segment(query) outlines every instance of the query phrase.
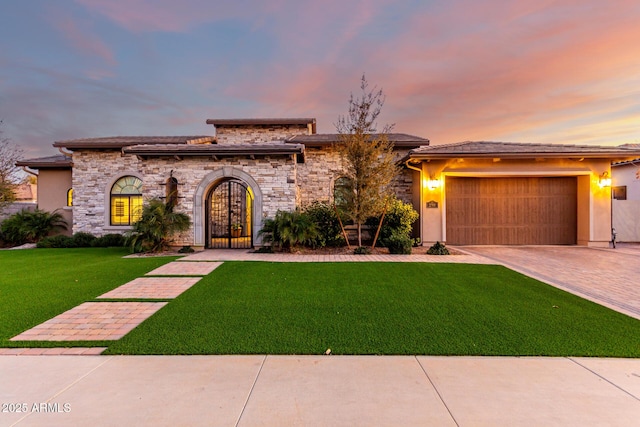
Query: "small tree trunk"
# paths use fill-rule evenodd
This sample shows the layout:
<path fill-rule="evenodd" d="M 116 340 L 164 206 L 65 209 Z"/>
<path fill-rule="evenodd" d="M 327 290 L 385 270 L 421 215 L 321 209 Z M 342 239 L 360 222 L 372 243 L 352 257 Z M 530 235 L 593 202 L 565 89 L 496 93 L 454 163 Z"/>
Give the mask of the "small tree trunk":
<path fill-rule="evenodd" d="M 337 207 L 334 202 L 333 206 L 337 216 L 341 229 L 347 245 L 347 246 L 350 251 L 351 247 L 349 241 L 348 236 L 341 220 L 340 215 L 338 211 Z"/>
<path fill-rule="evenodd" d="M 360 247 L 362 246 L 361 231 L 361 224 L 359 221 L 357 224 L 358 246 Z"/>
<path fill-rule="evenodd" d="M 388 203 L 386 203 L 378 226 L 377 229 L 373 242 L 372 247 L 372 249 L 375 248 L 376 243 L 382 226 L 388 207 Z"/>

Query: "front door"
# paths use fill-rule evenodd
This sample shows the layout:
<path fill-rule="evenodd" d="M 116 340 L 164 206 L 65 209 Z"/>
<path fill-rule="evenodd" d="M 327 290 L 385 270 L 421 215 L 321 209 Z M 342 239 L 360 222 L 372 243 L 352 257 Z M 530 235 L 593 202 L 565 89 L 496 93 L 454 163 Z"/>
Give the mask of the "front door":
<path fill-rule="evenodd" d="M 253 246 L 252 226 L 253 200 L 251 189 L 242 181 L 235 179 L 229 179 L 220 182 L 214 186 L 207 198 L 208 228 L 207 232 L 209 248 L 230 248 L 247 249 Z"/>

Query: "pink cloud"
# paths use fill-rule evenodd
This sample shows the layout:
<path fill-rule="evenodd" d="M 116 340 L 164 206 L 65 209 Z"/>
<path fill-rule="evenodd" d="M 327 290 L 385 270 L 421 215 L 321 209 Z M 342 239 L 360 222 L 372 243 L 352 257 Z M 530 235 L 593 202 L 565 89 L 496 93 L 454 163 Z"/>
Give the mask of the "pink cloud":
<path fill-rule="evenodd" d="M 91 10 L 98 12 L 132 32 L 155 31 L 181 32 L 200 24 L 228 18 L 242 16 L 247 9 L 243 2 L 212 2 L 208 0 L 193 0 L 186 2 L 171 0 L 76 0 L 76 2 Z"/>

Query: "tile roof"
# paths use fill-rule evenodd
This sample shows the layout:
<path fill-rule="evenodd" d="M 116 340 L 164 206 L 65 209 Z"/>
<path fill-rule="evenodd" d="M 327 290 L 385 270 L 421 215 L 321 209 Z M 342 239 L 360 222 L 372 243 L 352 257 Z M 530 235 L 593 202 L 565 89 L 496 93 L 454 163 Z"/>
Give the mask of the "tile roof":
<path fill-rule="evenodd" d="M 16 186 L 14 190 L 15 195 L 17 201 L 33 200 L 36 198 L 37 184 L 32 184 L 24 183 Z"/>
<path fill-rule="evenodd" d="M 572 145 L 552 144 L 516 143 L 477 141 L 469 141 L 458 143 L 429 146 L 411 150 L 408 157 L 419 159 L 427 159 L 463 157 L 489 158 L 493 157 L 512 158 L 537 158 L 541 157 L 554 158 L 582 157 L 589 158 L 620 158 L 625 159 L 640 155 L 640 148 L 616 146 Z"/>
<path fill-rule="evenodd" d="M 215 138 L 211 136 L 201 135 L 195 136 L 122 136 L 110 137 L 90 138 L 58 141 L 53 144 L 54 147 L 61 147 L 71 149 L 104 149 L 106 148 L 119 149 L 123 147 L 135 145 L 183 144 L 208 144 L 215 143 Z"/>
<path fill-rule="evenodd" d="M 268 144 L 247 144 L 233 144 L 225 145 L 211 144 L 191 145 L 173 144 L 141 145 L 131 146 L 123 148 L 124 153 L 145 156 L 223 156 L 246 155 L 281 155 L 300 154 L 304 152 L 304 146 L 300 144 L 270 143 Z"/>
<path fill-rule="evenodd" d="M 29 159 L 24 159 L 16 162 L 16 166 L 21 167 L 28 167 L 34 169 L 57 168 L 69 168 L 73 166 L 72 159 L 70 156 L 60 155 Z"/>
<path fill-rule="evenodd" d="M 292 143 L 301 143 L 307 146 L 323 146 L 341 142 L 341 134 L 314 134 L 312 135 L 297 135 L 287 139 L 287 142 Z M 401 133 L 390 133 L 386 135 L 391 143 L 398 147 L 416 147 L 427 146 L 430 142 L 428 139 L 412 135 Z"/>

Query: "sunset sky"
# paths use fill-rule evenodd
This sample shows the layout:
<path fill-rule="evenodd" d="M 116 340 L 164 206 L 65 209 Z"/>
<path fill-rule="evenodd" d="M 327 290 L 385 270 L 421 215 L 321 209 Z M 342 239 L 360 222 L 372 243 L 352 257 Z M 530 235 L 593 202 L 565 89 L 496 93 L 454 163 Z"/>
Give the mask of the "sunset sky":
<path fill-rule="evenodd" d="M 343 0 L 234 0 L 19 0 L 3 2 L 0 20 L 0 115 L 2 135 L 23 147 L 27 158 L 58 153 L 51 145 L 56 140 L 119 135 L 213 135 L 214 128 L 205 124 L 206 118 L 317 117 L 319 133 L 333 133 L 337 117 L 346 112 L 349 93 L 358 91 L 361 74 L 387 94 L 379 125 L 395 123 L 395 131 L 427 137 L 435 144 L 473 140 L 612 145 L 640 142 L 640 2 L 636 0 L 542 0 L 530 1 L 470 0 L 429 1 Z"/>

